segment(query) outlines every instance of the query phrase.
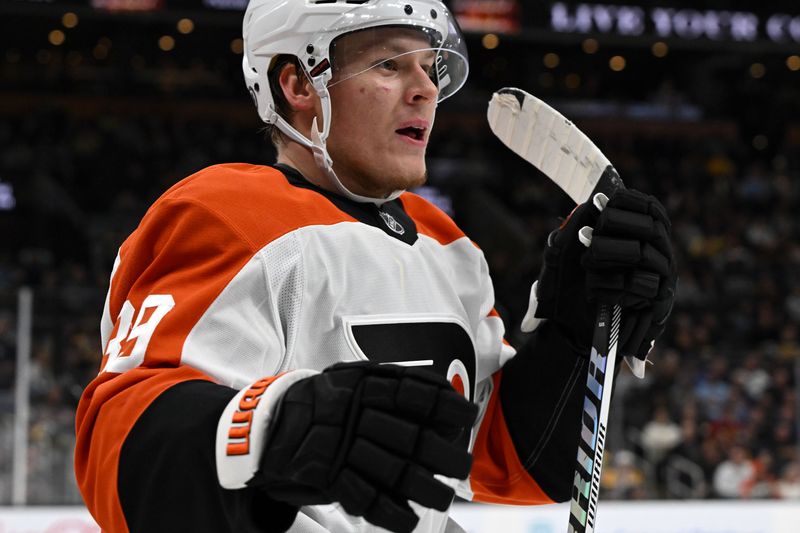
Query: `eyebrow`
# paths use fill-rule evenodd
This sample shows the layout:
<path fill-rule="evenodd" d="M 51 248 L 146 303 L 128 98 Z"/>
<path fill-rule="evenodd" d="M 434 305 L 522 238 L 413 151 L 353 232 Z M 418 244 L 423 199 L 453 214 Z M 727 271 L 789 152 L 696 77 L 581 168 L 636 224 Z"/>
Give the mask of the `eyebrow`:
<path fill-rule="evenodd" d="M 408 49 L 398 44 L 394 43 L 394 44 L 383 45 L 379 45 L 375 47 L 375 51 L 386 51 L 395 55 L 399 55 L 417 52 L 418 51 L 425 51 L 429 52 L 433 56 L 435 56 L 435 50 L 430 46 L 420 48 L 412 49 Z"/>

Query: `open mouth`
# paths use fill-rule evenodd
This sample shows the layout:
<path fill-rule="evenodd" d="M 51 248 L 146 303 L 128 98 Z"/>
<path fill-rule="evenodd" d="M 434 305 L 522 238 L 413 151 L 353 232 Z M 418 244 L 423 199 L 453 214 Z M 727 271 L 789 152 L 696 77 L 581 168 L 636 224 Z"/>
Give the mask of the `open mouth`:
<path fill-rule="evenodd" d="M 425 129 L 411 126 L 412 127 L 408 127 L 396 130 L 396 133 L 406 136 L 414 140 L 423 141 L 425 137 Z"/>

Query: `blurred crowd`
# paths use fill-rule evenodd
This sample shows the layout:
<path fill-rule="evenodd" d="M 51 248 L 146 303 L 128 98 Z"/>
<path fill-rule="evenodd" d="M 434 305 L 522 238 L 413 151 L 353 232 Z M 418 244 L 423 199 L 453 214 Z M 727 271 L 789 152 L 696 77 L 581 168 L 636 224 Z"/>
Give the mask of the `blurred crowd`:
<path fill-rule="evenodd" d="M 798 453 L 797 375 L 800 346 L 800 226 L 794 214 L 800 207 L 800 163 L 797 147 L 784 142 L 761 154 L 734 128 L 720 135 L 690 135 L 691 123 L 683 131 L 642 133 L 635 127 L 592 132 L 630 186 L 659 196 L 670 212 L 680 271 L 679 293 L 670 326 L 654 350 L 645 380 L 638 380 L 623 368 L 615 392 L 603 486 L 607 498 L 800 498 L 800 457 Z M 97 372 L 101 355 L 99 323 L 109 275 L 117 249 L 150 204 L 167 186 L 209 164 L 232 161 L 270 163 L 274 153 L 255 123 L 166 113 L 75 115 L 65 108 L 4 116 L 0 122 L 0 180 L 13 184 L 17 204 L 13 211 L 0 211 L 0 226 L 6 243 L 0 251 L 0 504 L 9 504 L 17 289 L 24 285 L 34 289 L 29 474 L 29 503 L 79 503 L 71 468 L 74 412 L 81 390 Z M 450 212 L 486 253 L 496 281 L 498 309 L 506 322 L 512 344 L 525 341 L 515 328 L 523 315 L 545 237 L 571 209 L 567 198 L 491 138 L 479 115 L 446 115 L 443 110 L 430 150 L 430 186 L 421 192 Z"/>
<path fill-rule="evenodd" d="M 680 496 L 734 498 L 797 498 L 800 492 L 800 458 L 797 446 L 797 373 L 800 368 L 800 341 L 798 337 L 800 282 L 800 229 L 795 214 L 800 202 L 800 163 L 796 148 L 781 145 L 767 157 L 755 157 L 751 145 L 735 137 L 723 144 L 718 138 L 669 141 L 655 138 L 635 144 L 628 157 L 621 157 L 620 173 L 642 178 L 640 189 L 651 189 L 666 204 L 673 221 L 673 237 L 679 251 L 680 282 L 676 307 L 664 340 L 658 344 L 647 379 L 640 382 L 627 376 L 620 384 L 627 444 L 651 471 L 648 480 L 657 479 L 656 487 L 635 486 L 613 488 L 640 496 Z"/>

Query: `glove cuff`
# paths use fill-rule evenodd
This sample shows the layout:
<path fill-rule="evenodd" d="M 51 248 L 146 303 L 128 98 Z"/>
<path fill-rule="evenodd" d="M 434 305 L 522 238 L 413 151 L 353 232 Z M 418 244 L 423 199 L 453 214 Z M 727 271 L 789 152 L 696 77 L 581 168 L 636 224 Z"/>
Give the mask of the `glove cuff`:
<path fill-rule="evenodd" d="M 230 400 L 220 417 L 217 428 L 215 449 L 217 473 L 220 485 L 227 489 L 238 489 L 245 488 L 258 469 L 262 452 L 267 439 L 269 424 L 274 417 L 282 396 L 290 386 L 298 381 L 317 374 L 317 371 L 303 369 L 261 379 L 243 389 Z"/>
<path fill-rule="evenodd" d="M 630 355 L 626 355 L 624 358 L 633 375 L 640 379 L 644 379 L 647 363 L 651 363 L 647 357 L 655 344 L 655 340 L 650 342 L 650 348 L 643 359 Z"/>
<path fill-rule="evenodd" d="M 535 317 L 539 302 L 537 293 L 539 280 L 538 280 L 533 283 L 529 298 L 529 305 L 526 313 L 522 320 L 520 327 L 521 331 L 525 333 L 529 333 L 534 331 L 547 319 Z"/>

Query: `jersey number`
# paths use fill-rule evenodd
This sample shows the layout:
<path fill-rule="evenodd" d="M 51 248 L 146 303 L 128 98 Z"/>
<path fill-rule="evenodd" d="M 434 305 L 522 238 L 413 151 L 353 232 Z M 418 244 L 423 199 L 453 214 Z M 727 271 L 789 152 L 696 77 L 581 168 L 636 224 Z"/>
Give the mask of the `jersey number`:
<path fill-rule="evenodd" d="M 103 370 L 109 372 L 124 372 L 143 364 L 145 353 L 153 333 L 158 324 L 175 305 L 172 295 L 165 294 L 147 296 L 143 302 L 134 323 L 133 318 L 137 312 L 130 301 L 125 301 L 117 319 L 117 335 L 109 341 L 105 354 L 109 357 Z"/>

